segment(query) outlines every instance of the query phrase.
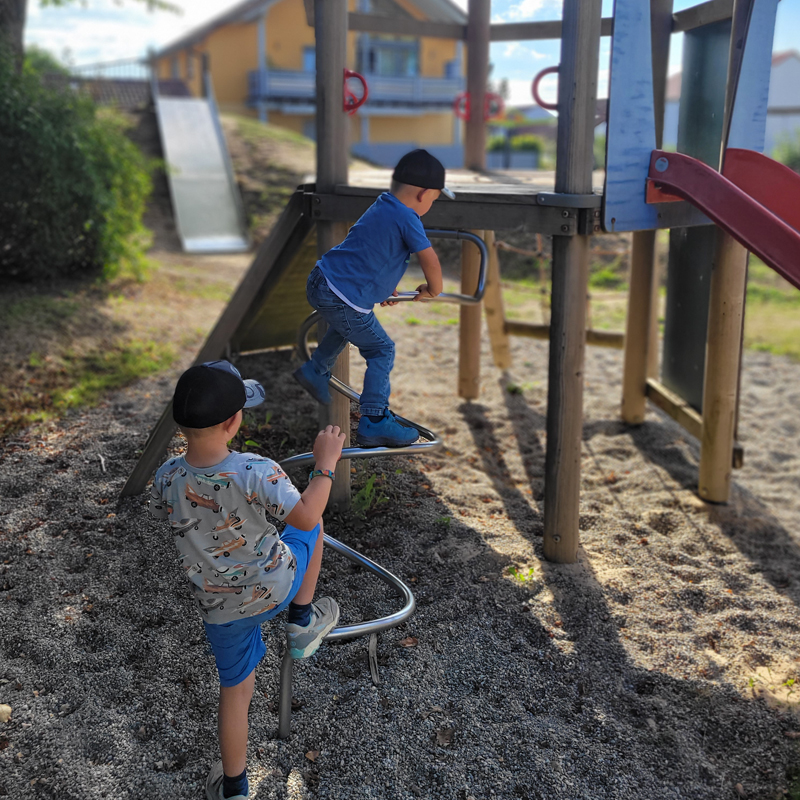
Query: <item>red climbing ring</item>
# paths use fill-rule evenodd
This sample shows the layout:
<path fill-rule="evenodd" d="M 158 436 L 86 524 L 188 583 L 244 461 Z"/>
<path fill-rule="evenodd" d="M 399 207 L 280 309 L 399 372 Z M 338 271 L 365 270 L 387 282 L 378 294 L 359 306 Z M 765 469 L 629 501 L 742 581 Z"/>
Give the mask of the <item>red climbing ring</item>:
<path fill-rule="evenodd" d="M 531 90 L 533 98 L 540 107 L 549 110 L 558 110 L 558 105 L 545 102 L 541 98 L 539 94 L 539 84 L 544 77 L 550 74 L 557 74 L 559 71 L 559 66 L 554 66 L 541 70 L 535 77 L 532 83 Z"/>
<path fill-rule="evenodd" d="M 349 115 L 353 115 L 368 99 L 368 86 L 364 77 L 360 74 L 352 70 L 344 68 L 344 80 L 343 93 L 344 95 L 343 108 Z M 361 82 L 363 89 L 361 97 L 359 97 L 352 92 L 348 85 L 348 79 L 355 78 Z"/>
<path fill-rule="evenodd" d="M 501 96 L 493 93 L 486 93 L 484 100 L 484 120 L 488 120 L 503 116 L 504 111 L 504 102 Z M 460 119 L 464 121 L 469 121 L 471 114 L 471 97 L 469 92 L 461 92 L 456 97 L 454 101 L 453 107 L 455 115 Z"/>
<path fill-rule="evenodd" d="M 463 121 L 468 121 L 470 117 L 471 106 L 470 95 L 468 92 L 461 92 L 456 97 L 454 101 L 453 108 L 456 117 Z"/>

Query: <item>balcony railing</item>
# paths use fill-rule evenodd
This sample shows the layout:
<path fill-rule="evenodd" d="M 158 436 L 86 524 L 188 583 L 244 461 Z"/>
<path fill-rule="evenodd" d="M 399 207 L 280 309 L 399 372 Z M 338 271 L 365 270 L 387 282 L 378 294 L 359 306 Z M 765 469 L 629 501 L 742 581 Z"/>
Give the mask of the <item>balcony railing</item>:
<path fill-rule="evenodd" d="M 464 78 L 402 77 L 388 77 L 365 74 L 369 89 L 369 105 L 437 106 L 449 108 L 457 94 L 464 90 Z M 313 103 L 315 99 L 315 75 L 311 72 L 267 70 L 256 70 L 248 73 L 248 101 L 254 104 L 259 102 L 278 103 Z"/>

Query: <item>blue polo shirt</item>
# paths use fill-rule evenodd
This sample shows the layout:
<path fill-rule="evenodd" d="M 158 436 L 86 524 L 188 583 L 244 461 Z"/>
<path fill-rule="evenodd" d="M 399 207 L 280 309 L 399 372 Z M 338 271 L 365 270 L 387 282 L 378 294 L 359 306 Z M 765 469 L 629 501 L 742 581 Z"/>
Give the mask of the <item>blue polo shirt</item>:
<path fill-rule="evenodd" d="M 319 261 L 319 266 L 331 289 L 351 306 L 359 310 L 367 310 L 391 296 L 407 269 L 411 253 L 419 252 L 432 246 L 425 233 L 420 216 L 389 192 L 384 192 L 350 230 L 345 240 L 327 252 Z"/>

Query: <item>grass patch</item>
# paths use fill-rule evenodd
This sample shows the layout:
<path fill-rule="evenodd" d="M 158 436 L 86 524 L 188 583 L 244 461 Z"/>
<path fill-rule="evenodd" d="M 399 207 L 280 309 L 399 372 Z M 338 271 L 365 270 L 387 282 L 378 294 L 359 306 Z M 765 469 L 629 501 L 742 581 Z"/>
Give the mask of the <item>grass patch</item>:
<path fill-rule="evenodd" d="M 20 428 L 55 418 L 72 408 L 96 405 L 106 392 L 123 387 L 140 378 L 167 368 L 175 361 L 177 354 L 172 345 L 150 341 L 116 341 L 83 354 L 68 350 L 58 357 L 34 353 L 28 358 L 27 380 L 22 384 L 0 386 L 0 403 L 7 411 L 0 420 L 0 436 L 7 435 Z"/>
<path fill-rule="evenodd" d="M 263 123 L 254 119 L 238 115 L 233 117 L 228 114 L 229 118 L 235 119 L 241 137 L 250 143 L 266 140 L 277 142 L 301 145 L 313 150 L 316 146 L 313 141 L 303 135 L 284 128 Z"/>
<path fill-rule="evenodd" d="M 81 309 L 81 305 L 70 292 L 61 296 L 44 296 L 36 295 L 15 299 L 11 297 L 0 298 L 0 316 L 4 321 L 3 327 L 11 326 L 16 323 L 21 324 L 35 324 L 50 327 L 55 326 L 75 316 Z"/>

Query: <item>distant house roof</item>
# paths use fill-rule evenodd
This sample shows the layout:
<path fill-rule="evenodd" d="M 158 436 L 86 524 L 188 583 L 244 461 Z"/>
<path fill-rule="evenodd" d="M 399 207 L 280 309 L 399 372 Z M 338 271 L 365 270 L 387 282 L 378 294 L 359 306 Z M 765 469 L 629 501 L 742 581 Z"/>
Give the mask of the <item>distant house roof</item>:
<path fill-rule="evenodd" d="M 507 109 L 507 116 L 511 115 L 515 112 L 519 113 L 527 119 L 532 120 L 550 120 L 556 117 L 553 113 L 536 104 L 515 106 Z"/>
<path fill-rule="evenodd" d="M 774 67 L 782 63 L 790 58 L 796 59 L 800 61 L 800 52 L 794 49 L 772 54 L 772 66 Z"/>
<path fill-rule="evenodd" d="M 182 50 L 203 40 L 214 31 L 223 26 L 234 23 L 248 22 L 281 0 L 244 0 L 199 26 L 180 38 L 154 53 L 154 57 L 161 58 Z M 467 23 L 467 14 L 451 0 L 412 0 L 413 4 L 424 14 L 428 21 L 443 22 Z"/>

